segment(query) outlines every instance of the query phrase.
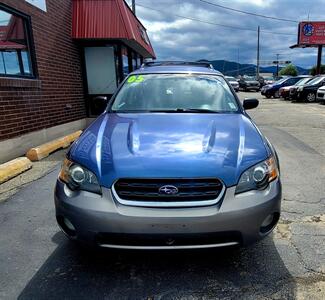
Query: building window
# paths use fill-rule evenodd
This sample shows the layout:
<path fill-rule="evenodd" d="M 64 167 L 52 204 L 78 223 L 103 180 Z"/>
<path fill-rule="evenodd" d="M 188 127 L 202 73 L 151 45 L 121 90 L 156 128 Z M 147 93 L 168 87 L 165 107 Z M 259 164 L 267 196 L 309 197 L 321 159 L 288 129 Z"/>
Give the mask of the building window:
<path fill-rule="evenodd" d="M 145 43 L 149 45 L 150 44 L 148 36 L 146 30 L 142 27 L 139 26 L 138 28 L 140 32 L 141 37 Z"/>
<path fill-rule="evenodd" d="M 30 34 L 29 30 L 30 26 L 30 22 L 28 18 L 10 10 L 6 7 L 0 5 L 0 77 L 33 77 L 33 71 L 30 52 Z"/>

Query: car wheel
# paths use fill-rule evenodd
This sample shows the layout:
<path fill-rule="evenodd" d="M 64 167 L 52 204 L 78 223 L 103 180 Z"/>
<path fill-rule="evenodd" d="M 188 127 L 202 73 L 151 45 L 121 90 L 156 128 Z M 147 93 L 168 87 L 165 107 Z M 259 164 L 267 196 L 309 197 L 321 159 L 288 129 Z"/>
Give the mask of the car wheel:
<path fill-rule="evenodd" d="M 279 91 L 276 91 L 274 94 L 274 98 L 279 98 Z"/>
<path fill-rule="evenodd" d="M 308 93 L 306 98 L 307 102 L 315 102 L 316 97 L 314 93 Z"/>
<path fill-rule="evenodd" d="M 265 97 L 269 99 L 271 98 L 271 95 L 270 94 L 266 94 Z"/>

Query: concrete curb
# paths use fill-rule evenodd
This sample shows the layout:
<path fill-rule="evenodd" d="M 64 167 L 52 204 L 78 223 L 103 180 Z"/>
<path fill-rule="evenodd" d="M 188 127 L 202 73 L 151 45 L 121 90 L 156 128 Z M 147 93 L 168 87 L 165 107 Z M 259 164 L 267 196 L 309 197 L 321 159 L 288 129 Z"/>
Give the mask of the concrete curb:
<path fill-rule="evenodd" d="M 15 159 L 8 162 L 0 165 L 0 184 L 18 175 L 31 168 L 32 168 L 32 163 L 28 158 L 24 157 L 20 157 L 20 158 Z"/>
<path fill-rule="evenodd" d="M 69 145 L 79 137 L 82 132 L 81 130 L 78 131 L 73 133 L 55 140 L 49 142 L 36 147 L 31 148 L 26 154 L 27 158 L 31 160 L 32 161 L 38 161 L 48 156 L 53 152 L 59 149 L 68 147 Z"/>

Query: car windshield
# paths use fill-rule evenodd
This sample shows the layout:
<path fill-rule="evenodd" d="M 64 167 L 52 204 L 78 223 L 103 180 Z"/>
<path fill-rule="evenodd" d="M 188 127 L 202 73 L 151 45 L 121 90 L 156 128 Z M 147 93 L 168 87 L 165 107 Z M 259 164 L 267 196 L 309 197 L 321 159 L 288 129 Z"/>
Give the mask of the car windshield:
<path fill-rule="evenodd" d="M 236 99 L 223 77 L 216 75 L 192 74 L 141 74 L 129 76 L 116 96 L 111 107 L 111 111 L 118 112 L 198 112 L 237 112 L 239 109 Z"/>
<path fill-rule="evenodd" d="M 320 83 L 324 78 L 325 77 L 317 77 L 313 79 L 309 82 L 308 81 L 308 85 L 312 85 Z"/>
<path fill-rule="evenodd" d="M 304 78 L 300 80 L 294 85 L 300 86 L 305 84 L 311 80 L 311 78 Z"/>
<path fill-rule="evenodd" d="M 283 78 L 275 82 L 275 84 L 281 84 L 289 78 Z"/>
<path fill-rule="evenodd" d="M 236 78 L 235 78 L 231 76 L 226 76 L 225 78 L 229 81 L 236 81 Z"/>

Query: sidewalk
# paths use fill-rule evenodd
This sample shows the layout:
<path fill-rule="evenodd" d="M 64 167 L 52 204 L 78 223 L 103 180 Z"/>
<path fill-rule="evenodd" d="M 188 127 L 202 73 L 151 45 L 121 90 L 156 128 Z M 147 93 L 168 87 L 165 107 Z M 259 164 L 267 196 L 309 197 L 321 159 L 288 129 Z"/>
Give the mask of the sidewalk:
<path fill-rule="evenodd" d="M 33 166 L 31 169 L 0 185 L 0 202 L 6 201 L 17 192 L 18 192 L 21 187 L 38 179 L 45 175 L 58 165 L 62 163 L 65 157 L 65 155 L 69 148 L 65 149 L 62 149 L 55 152 L 46 158 L 42 160 L 33 162 Z"/>

